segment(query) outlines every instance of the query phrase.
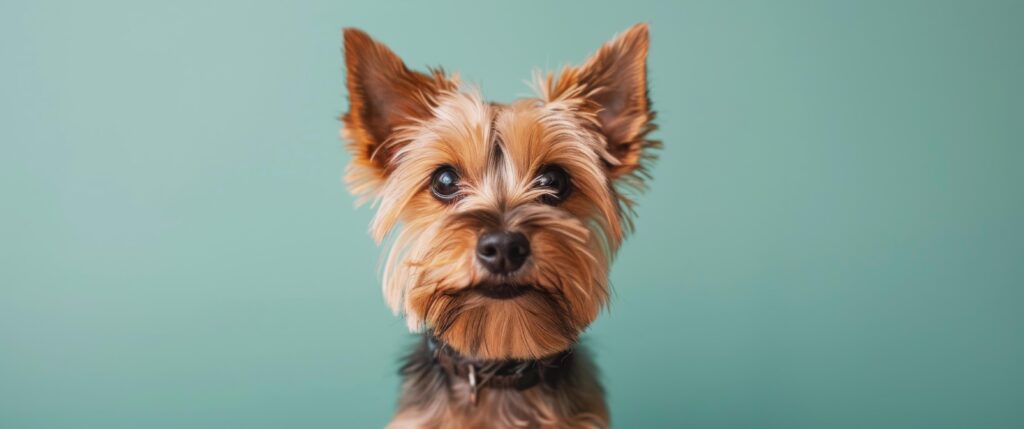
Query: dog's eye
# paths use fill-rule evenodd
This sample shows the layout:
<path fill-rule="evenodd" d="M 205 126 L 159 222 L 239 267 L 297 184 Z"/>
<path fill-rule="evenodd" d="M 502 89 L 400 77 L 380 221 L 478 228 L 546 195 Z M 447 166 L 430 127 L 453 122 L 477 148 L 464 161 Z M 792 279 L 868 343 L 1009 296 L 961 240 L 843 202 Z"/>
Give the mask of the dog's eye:
<path fill-rule="evenodd" d="M 447 202 L 453 201 L 457 196 L 459 189 L 459 185 L 460 177 L 453 167 L 445 165 L 439 168 L 433 172 L 430 187 L 432 192 L 435 197 L 442 201 Z"/>
<path fill-rule="evenodd" d="M 541 169 L 534 181 L 536 187 L 550 189 L 553 193 L 546 194 L 541 197 L 541 201 L 550 205 L 555 205 L 566 199 L 571 191 L 571 183 L 567 172 L 559 166 L 551 165 Z"/>

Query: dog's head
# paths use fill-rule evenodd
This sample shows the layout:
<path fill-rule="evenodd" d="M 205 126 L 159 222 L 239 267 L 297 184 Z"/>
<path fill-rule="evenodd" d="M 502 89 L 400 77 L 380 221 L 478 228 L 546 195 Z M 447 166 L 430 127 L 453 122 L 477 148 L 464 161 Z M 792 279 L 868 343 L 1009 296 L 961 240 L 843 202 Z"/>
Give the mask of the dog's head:
<path fill-rule="evenodd" d="M 404 313 L 412 330 L 427 329 L 460 352 L 485 359 L 535 358 L 561 351 L 571 346 L 607 301 L 609 262 L 632 223 L 630 193 L 642 189 L 651 149 L 659 144 L 646 136 L 655 128 L 646 83 L 647 25 L 639 24 L 600 48 L 585 64 L 537 79 L 538 96 L 505 104 L 483 101 L 475 91 L 461 91 L 457 79 L 438 70 L 422 73 L 409 70 L 392 51 L 356 28 L 343 32 L 350 107 L 342 129 L 353 157 L 345 178 L 354 194 L 375 202 L 377 212 L 370 229 L 374 239 L 391 244 L 384 268 L 383 291 L 392 310 Z"/>

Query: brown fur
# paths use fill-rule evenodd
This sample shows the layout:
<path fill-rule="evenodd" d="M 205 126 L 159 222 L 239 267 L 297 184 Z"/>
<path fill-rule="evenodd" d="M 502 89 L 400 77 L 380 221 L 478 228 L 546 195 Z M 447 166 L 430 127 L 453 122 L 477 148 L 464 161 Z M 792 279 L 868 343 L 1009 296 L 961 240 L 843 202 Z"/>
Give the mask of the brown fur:
<path fill-rule="evenodd" d="M 346 178 L 352 192 L 378 206 L 370 231 L 376 240 L 390 242 L 383 278 L 384 297 L 393 310 L 404 315 L 412 331 L 426 330 L 462 354 L 483 360 L 536 359 L 570 349 L 608 300 L 608 264 L 631 225 L 631 192 L 642 190 L 651 148 L 660 144 L 646 137 L 654 128 L 646 84 L 647 25 L 639 24 L 603 47 L 582 66 L 537 78 L 538 96 L 505 104 L 489 103 L 439 70 L 427 74 L 410 71 L 394 53 L 359 30 L 347 29 L 344 35 L 350 106 L 342 130 L 353 156 Z M 407 378 L 400 409 L 391 427 L 607 427 L 607 413 L 596 378 L 587 359 L 581 359 L 572 384 L 553 392 L 537 387 L 522 391 L 486 389 L 475 407 L 466 404 L 459 379 L 442 389 Z M 531 256 L 522 268 L 508 276 L 496 276 L 481 267 L 474 257 L 477 237 L 494 228 L 520 232 L 529 237 Z M 573 193 L 559 205 L 544 204 L 541 197 L 551 191 L 536 187 L 534 180 L 542 166 L 557 165 L 570 175 Z M 434 171 L 445 164 L 454 167 L 461 177 L 459 197 L 452 203 L 441 202 L 430 193 L 429 182 Z M 510 282 L 531 286 L 525 294 L 511 299 L 496 299 L 480 294 L 474 287 L 490 282 Z"/>

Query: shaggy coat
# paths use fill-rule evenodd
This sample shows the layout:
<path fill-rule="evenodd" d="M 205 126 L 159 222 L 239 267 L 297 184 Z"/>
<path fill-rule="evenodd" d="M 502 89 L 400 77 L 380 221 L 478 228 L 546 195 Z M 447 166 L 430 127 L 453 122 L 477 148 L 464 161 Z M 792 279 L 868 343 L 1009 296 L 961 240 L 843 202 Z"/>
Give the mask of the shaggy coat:
<path fill-rule="evenodd" d="M 483 100 L 477 91 L 460 86 L 458 78 L 436 69 L 425 73 L 410 70 L 391 50 L 357 29 L 345 29 L 344 41 L 349 107 L 342 132 L 353 157 L 345 178 L 352 192 L 377 207 L 369 232 L 380 243 L 387 243 L 382 286 L 387 305 L 406 318 L 410 330 L 427 333 L 432 339 L 416 350 L 405 367 L 402 398 L 391 428 L 477 428 L 484 427 L 595 428 L 608 427 L 608 414 L 592 363 L 574 344 L 608 301 L 608 265 L 632 224 L 632 195 L 643 189 L 652 150 L 660 144 L 647 136 L 655 127 L 646 85 L 647 25 L 639 24 L 607 43 L 582 65 L 535 78 L 537 96 L 502 104 Z M 480 234 L 494 230 L 519 232 L 529 239 L 529 260 L 513 273 L 494 274 L 483 267 L 474 255 Z M 484 371 L 519 361 L 549 369 L 552 356 L 560 356 L 557 381 L 538 383 L 524 389 L 482 385 L 476 394 L 461 368 Z M 457 193 L 441 198 L 430 190 L 440 168 L 457 178 Z M 555 166 L 570 181 L 560 192 L 540 185 L 539 174 Z M 500 298 L 484 290 L 498 286 L 516 292 Z M 439 350 L 456 361 L 454 368 L 439 364 Z"/>

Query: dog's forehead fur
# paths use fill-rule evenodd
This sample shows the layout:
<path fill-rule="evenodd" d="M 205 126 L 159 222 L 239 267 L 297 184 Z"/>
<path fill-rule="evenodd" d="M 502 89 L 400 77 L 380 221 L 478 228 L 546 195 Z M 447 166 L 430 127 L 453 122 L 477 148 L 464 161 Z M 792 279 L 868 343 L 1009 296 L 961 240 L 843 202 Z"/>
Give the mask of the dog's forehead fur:
<path fill-rule="evenodd" d="M 601 213 L 608 224 L 618 224 L 618 214 L 612 199 L 613 188 L 605 167 L 618 162 L 607 152 L 605 138 L 597 131 L 593 115 L 578 110 L 575 100 L 560 100 L 549 102 L 539 99 L 523 99 L 507 104 L 484 102 L 475 91 L 450 93 L 440 96 L 430 118 L 404 127 L 397 132 L 390 144 L 401 144 L 395 153 L 393 170 L 384 187 L 386 193 L 404 200 L 425 186 L 432 172 L 443 165 L 454 166 L 462 178 L 462 201 L 471 201 L 457 206 L 486 206 L 498 213 L 523 204 L 537 204 L 538 191 L 534 185 L 536 175 L 543 166 L 558 165 L 569 173 L 575 190 L 590 208 L 608 208 Z M 388 221 L 377 225 L 376 235 L 381 238 L 392 227 L 395 220 L 402 220 L 401 207 L 388 205 L 397 214 L 381 209 L 378 214 Z M 581 204 L 568 204 L 566 209 L 581 217 L 592 215 Z"/>

